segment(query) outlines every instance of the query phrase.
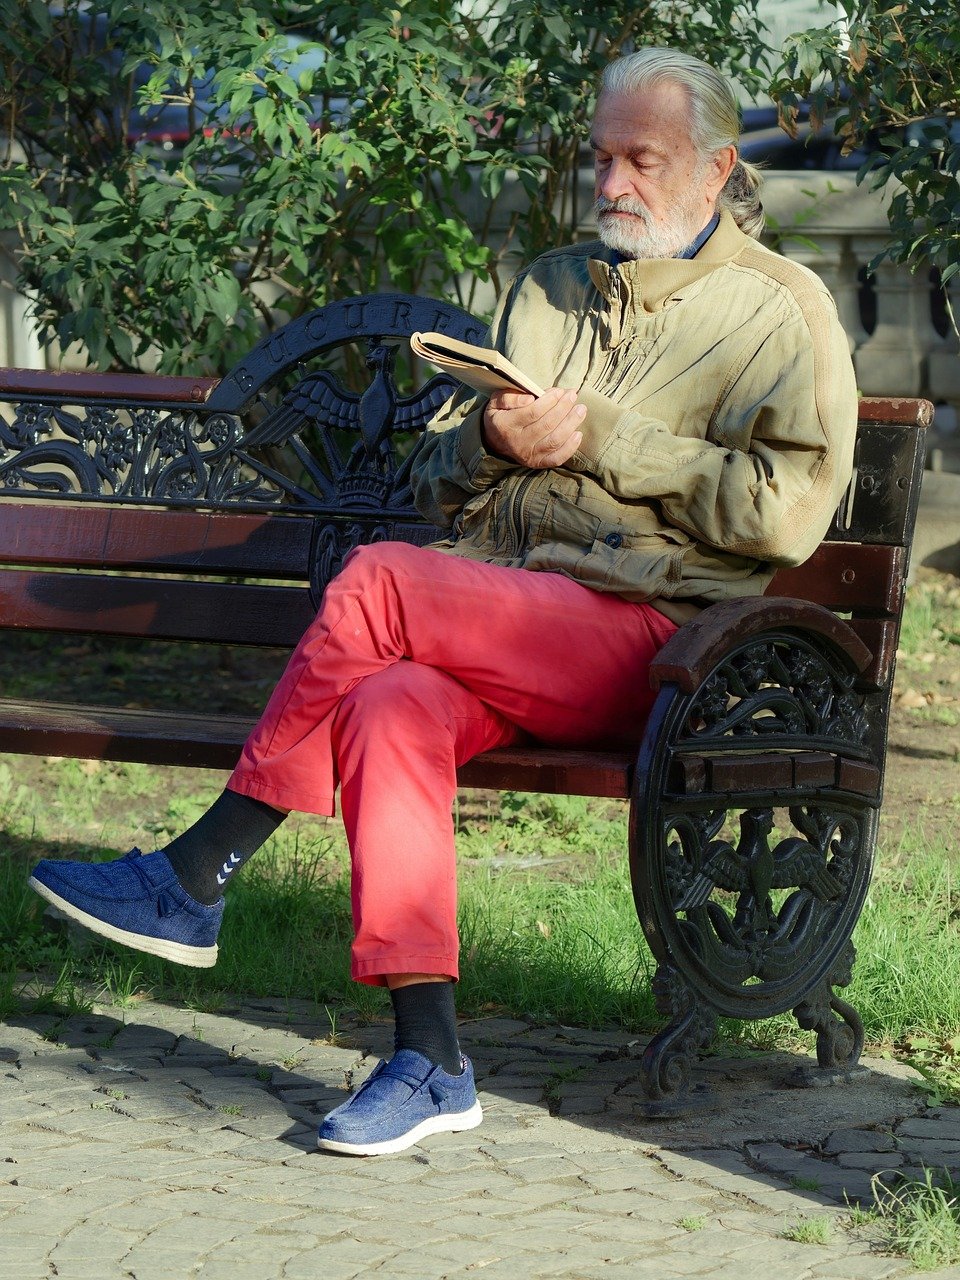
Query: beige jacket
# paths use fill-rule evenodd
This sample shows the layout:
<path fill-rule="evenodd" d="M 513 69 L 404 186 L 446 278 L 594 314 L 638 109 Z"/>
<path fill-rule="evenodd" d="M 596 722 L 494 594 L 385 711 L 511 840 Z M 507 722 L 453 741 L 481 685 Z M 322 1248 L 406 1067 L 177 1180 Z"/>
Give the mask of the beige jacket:
<path fill-rule="evenodd" d="M 450 532 L 437 549 L 485 561 L 563 574 L 594 589 L 648 602 L 679 622 L 710 601 L 764 592 L 776 566 L 801 563 L 821 542 L 851 474 L 858 396 L 846 339 L 828 291 L 811 271 L 757 244 L 726 214 L 695 259 L 630 261 L 613 267 L 614 256 L 597 241 L 547 253 L 517 278 L 502 298 L 491 327 L 489 341 L 543 386 L 577 387 L 587 411 L 581 448 L 565 466 L 533 471 L 487 451 L 480 431 L 485 400 L 464 389 L 442 408 L 419 444 L 412 471 L 415 501 L 422 514 Z"/>

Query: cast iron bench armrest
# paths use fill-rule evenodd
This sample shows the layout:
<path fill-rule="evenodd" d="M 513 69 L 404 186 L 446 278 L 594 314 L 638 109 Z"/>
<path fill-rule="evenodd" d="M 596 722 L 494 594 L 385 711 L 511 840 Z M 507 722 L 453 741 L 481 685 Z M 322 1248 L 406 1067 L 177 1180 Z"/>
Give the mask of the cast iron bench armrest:
<path fill-rule="evenodd" d="M 651 684 L 655 689 L 666 683 L 674 683 L 685 693 L 693 693 L 733 646 L 760 633 L 776 630 L 795 630 L 811 632 L 828 640 L 848 657 L 854 669 L 862 673 L 870 666 L 873 654 L 849 626 L 828 609 L 813 603 L 782 597 L 732 599 L 709 606 L 679 629 L 660 650 L 650 667 Z"/>

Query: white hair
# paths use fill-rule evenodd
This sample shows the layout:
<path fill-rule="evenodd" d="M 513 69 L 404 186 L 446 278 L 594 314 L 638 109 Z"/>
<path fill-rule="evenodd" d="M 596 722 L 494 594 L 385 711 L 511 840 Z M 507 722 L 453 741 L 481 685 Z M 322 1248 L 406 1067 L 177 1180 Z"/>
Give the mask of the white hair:
<path fill-rule="evenodd" d="M 690 138 L 701 160 L 706 161 L 724 147 L 738 145 L 740 133 L 740 114 L 738 104 L 727 79 L 714 68 L 693 56 L 677 50 L 651 47 L 618 58 L 608 64 L 602 76 L 601 90 L 613 93 L 631 93 L 648 89 L 665 82 L 677 83 L 686 91 L 690 108 Z M 719 209 L 728 209 L 742 231 L 758 239 L 764 229 L 764 215 L 759 193 L 762 180 L 759 169 L 739 158 L 717 201 Z"/>

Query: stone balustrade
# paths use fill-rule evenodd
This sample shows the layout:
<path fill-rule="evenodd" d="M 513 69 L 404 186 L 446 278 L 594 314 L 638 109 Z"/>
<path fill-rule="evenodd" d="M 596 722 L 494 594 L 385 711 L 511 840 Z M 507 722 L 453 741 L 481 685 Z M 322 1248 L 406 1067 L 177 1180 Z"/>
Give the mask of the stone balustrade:
<path fill-rule="evenodd" d="M 860 389 L 866 395 L 925 396 L 937 406 L 934 427 L 929 434 L 929 467 L 960 471 L 960 344 L 951 322 L 944 292 L 934 272 L 920 268 L 915 272 L 886 260 L 868 272 L 888 235 L 884 196 L 856 186 L 854 174 L 810 172 L 800 173 L 770 172 L 765 179 L 764 204 L 772 223 L 766 240 L 816 272 L 832 292 L 850 344 Z M 955 316 L 960 320 L 960 278 L 953 279 L 946 291 Z"/>

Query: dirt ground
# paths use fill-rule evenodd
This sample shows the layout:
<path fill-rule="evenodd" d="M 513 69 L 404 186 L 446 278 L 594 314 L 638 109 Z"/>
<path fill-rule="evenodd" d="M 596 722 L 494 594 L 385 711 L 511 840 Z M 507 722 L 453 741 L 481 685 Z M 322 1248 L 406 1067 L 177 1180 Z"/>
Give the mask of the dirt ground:
<path fill-rule="evenodd" d="M 960 659 L 960 635 L 955 636 L 948 646 L 938 645 L 914 655 L 900 655 L 889 732 L 882 828 L 887 849 L 895 849 L 901 835 L 920 831 L 929 843 L 940 843 L 955 854 L 960 852 Z M 960 596 L 960 585 L 947 588 Z"/>

